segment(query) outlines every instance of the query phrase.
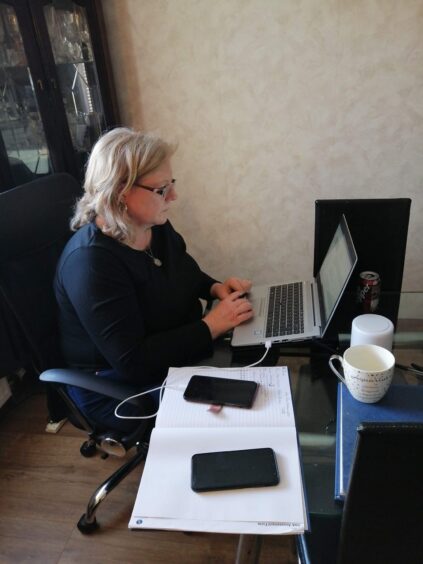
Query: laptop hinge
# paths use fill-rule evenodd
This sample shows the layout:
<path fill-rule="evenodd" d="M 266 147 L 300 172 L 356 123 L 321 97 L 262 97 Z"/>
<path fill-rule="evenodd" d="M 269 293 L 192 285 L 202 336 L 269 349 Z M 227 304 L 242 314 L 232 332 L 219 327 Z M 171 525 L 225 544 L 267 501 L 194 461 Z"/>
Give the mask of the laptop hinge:
<path fill-rule="evenodd" d="M 311 293 L 312 303 L 313 321 L 313 325 L 316 325 L 316 321 L 315 304 L 315 299 L 313 289 L 314 289 L 314 285 L 312 282 L 311 287 Z"/>
<path fill-rule="evenodd" d="M 318 293 L 317 285 L 315 281 L 314 280 L 311 284 L 311 294 L 312 302 L 313 318 L 314 326 L 321 327 L 321 318 L 319 305 L 320 303 Z"/>

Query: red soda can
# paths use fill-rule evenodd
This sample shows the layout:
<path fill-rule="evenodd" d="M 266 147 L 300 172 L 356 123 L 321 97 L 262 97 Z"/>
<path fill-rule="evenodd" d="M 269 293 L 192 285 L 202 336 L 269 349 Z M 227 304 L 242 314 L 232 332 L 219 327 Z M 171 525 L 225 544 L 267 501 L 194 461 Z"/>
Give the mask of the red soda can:
<path fill-rule="evenodd" d="M 359 276 L 359 284 L 357 292 L 357 303 L 360 304 L 364 313 L 374 312 L 378 307 L 381 288 L 381 283 L 379 274 L 372 271 L 362 271 Z"/>

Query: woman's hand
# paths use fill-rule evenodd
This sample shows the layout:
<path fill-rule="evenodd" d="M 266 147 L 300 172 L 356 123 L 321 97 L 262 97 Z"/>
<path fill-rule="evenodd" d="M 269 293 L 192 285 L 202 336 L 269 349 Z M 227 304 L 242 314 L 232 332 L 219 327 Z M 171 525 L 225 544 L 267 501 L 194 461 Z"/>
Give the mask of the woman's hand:
<path fill-rule="evenodd" d="M 253 317 L 253 313 L 252 306 L 248 299 L 241 297 L 245 292 L 245 290 L 241 291 L 233 291 L 219 302 L 202 320 L 208 325 L 212 338 L 214 339 L 232 329 L 247 320 Z"/>
<path fill-rule="evenodd" d="M 232 293 L 237 291 L 241 293 L 241 294 L 246 293 L 251 289 L 252 283 L 250 280 L 237 278 L 238 277 L 230 277 L 223 283 L 217 283 L 213 284 L 211 288 L 210 293 L 213 298 L 217 298 L 221 300 L 225 299 L 227 297 Z"/>

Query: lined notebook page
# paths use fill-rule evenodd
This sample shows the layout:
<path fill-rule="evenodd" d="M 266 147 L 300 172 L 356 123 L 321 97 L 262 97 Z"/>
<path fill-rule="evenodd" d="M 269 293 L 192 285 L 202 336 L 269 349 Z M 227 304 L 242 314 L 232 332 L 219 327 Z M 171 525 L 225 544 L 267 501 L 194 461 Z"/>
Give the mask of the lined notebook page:
<path fill-rule="evenodd" d="M 265 367 L 232 369 L 216 368 L 185 367 L 181 368 L 170 368 L 166 388 L 161 406 L 156 421 L 156 427 L 189 427 L 290 427 L 295 425 L 288 371 L 286 367 Z M 252 380 L 259 383 L 259 388 L 252 408 L 248 409 L 224 406 L 219 413 L 209 412 L 207 404 L 192 403 L 184 400 L 183 393 L 190 378 L 194 374 L 225 378 Z"/>

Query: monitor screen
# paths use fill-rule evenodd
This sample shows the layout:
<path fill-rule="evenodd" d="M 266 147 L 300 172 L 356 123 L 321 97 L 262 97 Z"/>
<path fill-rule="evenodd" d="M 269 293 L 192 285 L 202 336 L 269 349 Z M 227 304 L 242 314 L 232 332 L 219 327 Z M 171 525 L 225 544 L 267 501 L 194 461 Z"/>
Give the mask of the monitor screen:
<path fill-rule="evenodd" d="M 329 323 L 337 304 L 357 262 L 357 256 L 345 217 L 343 215 L 323 261 L 317 277 L 321 305 L 322 325 L 323 334 Z"/>

